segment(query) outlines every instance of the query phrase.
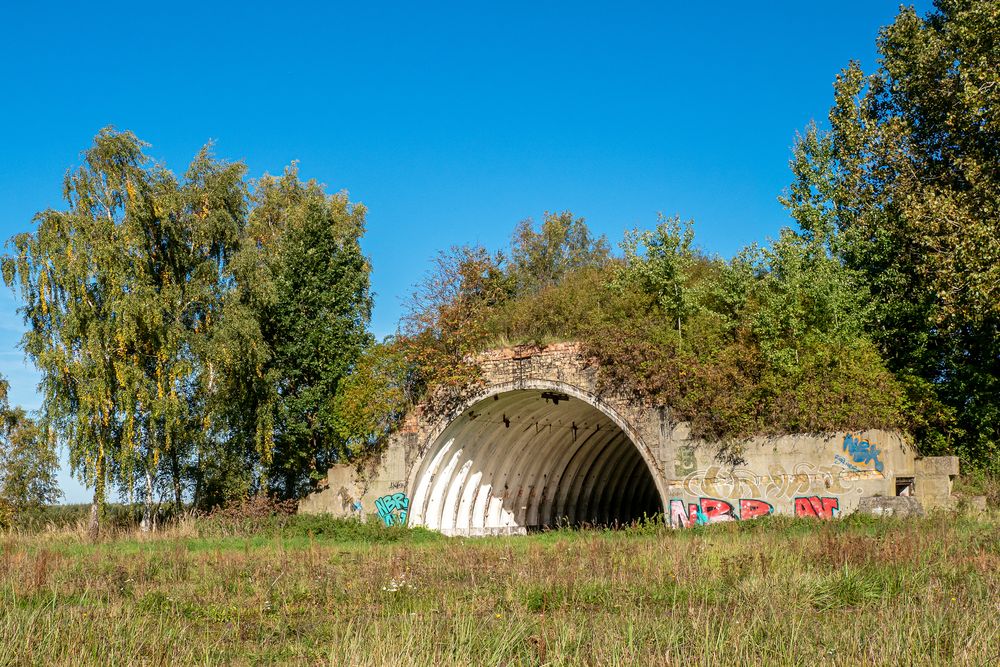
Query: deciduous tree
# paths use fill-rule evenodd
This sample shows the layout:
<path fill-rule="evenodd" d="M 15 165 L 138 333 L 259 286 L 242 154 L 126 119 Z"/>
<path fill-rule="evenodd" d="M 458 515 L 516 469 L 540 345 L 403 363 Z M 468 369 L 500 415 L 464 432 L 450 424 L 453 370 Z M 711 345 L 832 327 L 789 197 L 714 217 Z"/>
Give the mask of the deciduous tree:
<path fill-rule="evenodd" d="M 911 400 L 924 417 L 915 425 L 925 452 L 949 450 L 963 454 L 968 462 L 995 467 L 1000 459 L 1000 413 L 995 398 L 1000 390 L 1000 76 L 1000 4 L 970 0 L 937 0 L 934 10 L 922 18 L 911 8 L 902 9 L 894 22 L 881 31 L 878 42 L 882 65 L 868 77 L 855 62 L 838 76 L 828 132 L 810 128 L 797 144 L 792 165 L 795 178 L 785 201 L 806 233 L 829 237 L 840 259 L 863 276 L 874 303 L 869 329 L 892 368 L 911 388 Z"/>
<path fill-rule="evenodd" d="M 20 408 L 12 408 L 7 401 L 8 383 L 0 375 L 0 527 L 10 524 L 20 512 L 54 502 L 61 496 L 56 478 L 58 461 L 53 440 Z"/>
<path fill-rule="evenodd" d="M 81 167 L 67 176 L 64 188 L 68 209 L 43 211 L 35 217 L 36 230 L 12 238 L 14 252 L 3 260 L 4 280 L 20 292 L 27 328 L 23 347 L 41 372 L 42 426 L 58 434 L 69 448 L 71 466 L 94 491 L 91 526 L 96 531 L 108 481 L 130 493 L 138 475 L 145 478 L 147 511 L 152 499 L 153 478 L 165 461 L 177 504 L 182 503 L 182 458 L 189 455 L 203 430 L 200 407 L 204 393 L 198 348 L 226 287 L 224 266 L 245 221 L 243 166 L 218 163 L 205 150 L 195 159 L 183 183 L 143 154 L 144 144 L 131 133 L 106 128 L 98 134 Z"/>
<path fill-rule="evenodd" d="M 372 339 L 367 328 L 371 313 L 370 266 L 360 247 L 366 212 L 363 205 L 352 203 L 345 192 L 328 196 L 317 182 L 303 182 L 293 167 L 280 178 L 264 177 L 256 185 L 246 235 L 234 263 L 236 284 L 225 309 L 226 330 L 216 338 L 229 388 L 224 392 L 232 438 L 242 438 L 256 445 L 244 458 L 256 459 L 262 483 L 286 498 L 301 495 L 323 476 L 331 463 L 346 454 L 345 440 L 336 432 L 335 400 L 341 384 Z"/>

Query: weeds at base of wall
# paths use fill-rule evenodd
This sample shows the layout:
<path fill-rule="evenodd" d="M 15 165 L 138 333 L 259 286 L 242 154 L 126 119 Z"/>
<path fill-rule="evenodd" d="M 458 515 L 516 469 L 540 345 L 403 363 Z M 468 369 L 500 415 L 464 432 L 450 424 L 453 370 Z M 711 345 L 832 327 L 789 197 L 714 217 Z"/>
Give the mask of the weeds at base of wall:
<path fill-rule="evenodd" d="M 954 494 L 960 497 L 966 497 L 985 496 L 988 509 L 1000 510 L 1000 475 L 980 470 L 972 470 L 957 478 L 953 490 Z"/>

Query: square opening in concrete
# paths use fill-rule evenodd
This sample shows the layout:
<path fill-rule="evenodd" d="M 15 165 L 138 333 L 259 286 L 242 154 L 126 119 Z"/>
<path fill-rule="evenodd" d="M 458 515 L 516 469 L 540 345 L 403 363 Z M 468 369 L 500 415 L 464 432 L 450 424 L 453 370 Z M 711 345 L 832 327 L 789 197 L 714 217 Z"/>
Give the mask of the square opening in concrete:
<path fill-rule="evenodd" d="M 914 477 L 896 477 L 895 484 L 896 496 L 911 496 L 914 492 Z"/>

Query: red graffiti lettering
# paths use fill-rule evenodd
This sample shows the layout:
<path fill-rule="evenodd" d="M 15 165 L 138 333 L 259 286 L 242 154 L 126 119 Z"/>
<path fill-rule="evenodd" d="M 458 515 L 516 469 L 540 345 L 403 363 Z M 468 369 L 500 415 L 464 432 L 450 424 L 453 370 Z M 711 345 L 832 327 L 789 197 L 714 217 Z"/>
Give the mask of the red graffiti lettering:
<path fill-rule="evenodd" d="M 740 499 L 740 520 L 746 520 L 768 515 L 772 513 L 773 509 L 772 505 L 762 500 L 750 499 Z"/>
<path fill-rule="evenodd" d="M 670 499 L 669 506 L 669 524 L 675 528 L 684 528 L 697 525 L 702 525 L 739 520 L 751 519 L 772 514 L 774 510 L 772 505 L 766 501 L 755 499 L 740 499 L 738 515 L 733 504 L 727 501 L 713 498 L 700 498 L 698 503 L 690 503 L 686 505 L 682 499 Z M 836 508 L 835 499 L 825 499 L 834 501 L 834 508 Z"/>
<path fill-rule="evenodd" d="M 706 523 L 715 523 L 735 520 L 733 505 L 728 502 L 721 500 L 709 498 L 700 498 L 700 509 Z"/>
<path fill-rule="evenodd" d="M 795 515 L 798 517 L 812 517 L 826 519 L 833 518 L 839 510 L 839 500 L 834 497 L 823 497 L 814 496 L 810 497 L 801 497 L 795 498 Z"/>

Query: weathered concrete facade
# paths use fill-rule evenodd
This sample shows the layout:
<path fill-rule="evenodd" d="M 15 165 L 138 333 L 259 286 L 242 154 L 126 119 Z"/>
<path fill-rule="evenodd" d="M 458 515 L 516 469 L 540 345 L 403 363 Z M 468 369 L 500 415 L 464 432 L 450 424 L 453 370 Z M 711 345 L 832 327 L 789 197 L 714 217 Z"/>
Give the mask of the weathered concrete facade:
<path fill-rule="evenodd" d="M 402 522 L 460 535 L 514 533 L 566 523 L 620 523 L 661 512 L 676 526 L 746 519 L 773 513 L 826 518 L 859 510 L 865 498 L 911 497 L 925 510 L 952 505 L 951 484 L 959 469 L 956 457 L 919 458 L 897 432 L 875 431 L 756 438 L 739 443 L 740 465 L 724 464 L 717 460 L 718 445 L 692 439 L 686 423 L 672 421 L 668 407 L 643 404 L 625 392 L 600 389 L 596 369 L 572 343 L 544 347 L 495 350 L 478 358 L 485 382 L 449 414 L 430 416 L 417 407 L 379 456 L 358 466 L 347 465 L 331 467 L 325 487 L 301 502 L 300 512 L 363 517 L 374 513 L 387 523 Z"/>

